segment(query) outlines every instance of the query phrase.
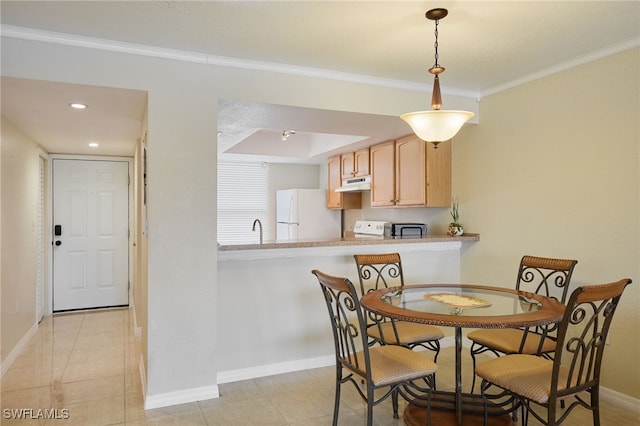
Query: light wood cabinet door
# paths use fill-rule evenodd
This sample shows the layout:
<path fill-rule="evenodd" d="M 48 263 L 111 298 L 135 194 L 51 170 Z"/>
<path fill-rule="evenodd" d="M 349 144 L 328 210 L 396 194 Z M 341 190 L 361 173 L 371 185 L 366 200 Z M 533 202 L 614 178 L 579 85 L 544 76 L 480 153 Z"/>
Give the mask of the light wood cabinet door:
<path fill-rule="evenodd" d="M 342 200 L 341 193 L 335 192 L 335 189 L 341 186 L 342 181 L 341 170 L 341 156 L 335 156 L 328 159 L 328 180 L 327 203 L 327 208 L 332 209 L 342 209 Z"/>
<path fill-rule="evenodd" d="M 369 146 L 367 148 L 353 152 L 344 154 L 341 155 L 342 178 L 347 179 L 355 177 L 366 176 L 370 175 L 369 156 Z"/>
<path fill-rule="evenodd" d="M 375 145 L 370 147 L 370 155 L 371 189 L 370 193 L 371 197 L 371 207 L 395 206 L 395 141 L 390 141 Z"/>
<path fill-rule="evenodd" d="M 426 190 L 427 186 L 426 171 L 426 143 L 414 136 L 409 136 L 397 140 L 395 146 L 395 182 L 396 206 L 414 206 L 425 205 L 427 202 Z"/>
<path fill-rule="evenodd" d="M 344 154 L 340 155 L 341 165 L 341 173 L 342 179 L 348 179 L 354 177 L 356 172 L 355 161 L 355 156 L 353 152 Z"/>
<path fill-rule="evenodd" d="M 359 150 L 354 153 L 354 177 L 364 176 L 368 176 L 370 173 L 370 151 L 369 147 L 365 148 L 366 149 Z"/>
<path fill-rule="evenodd" d="M 362 192 L 354 193 L 356 192 L 347 193 L 335 192 L 335 189 L 342 185 L 342 171 L 341 167 L 342 163 L 341 156 L 340 155 L 328 158 L 328 179 L 327 202 L 327 209 L 362 209 Z"/>
<path fill-rule="evenodd" d="M 426 143 L 426 186 L 426 205 L 429 207 L 448 207 L 451 205 L 452 193 L 452 145 L 451 141 L 439 143 L 437 149 L 430 143 Z"/>

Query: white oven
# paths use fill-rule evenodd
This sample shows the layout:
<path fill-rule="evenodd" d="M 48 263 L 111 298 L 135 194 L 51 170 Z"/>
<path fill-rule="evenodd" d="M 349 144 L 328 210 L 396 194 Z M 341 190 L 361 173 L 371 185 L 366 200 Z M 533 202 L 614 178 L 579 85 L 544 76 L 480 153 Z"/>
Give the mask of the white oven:
<path fill-rule="evenodd" d="M 359 220 L 355 222 L 353 231 L 355 237 L 363 238 L 382 238 L 391 236 L 391 223 L 384 221 L 373 221 Z"/>

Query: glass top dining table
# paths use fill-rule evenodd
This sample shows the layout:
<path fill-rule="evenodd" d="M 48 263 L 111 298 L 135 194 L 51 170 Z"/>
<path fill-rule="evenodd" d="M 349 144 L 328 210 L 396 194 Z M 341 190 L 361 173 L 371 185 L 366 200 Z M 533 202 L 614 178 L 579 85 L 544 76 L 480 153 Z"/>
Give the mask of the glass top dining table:
<path fill-rule="evenodd" d="M 560 322 L 564 311 L 564 305 L 555 299 L 531 293 L 508 288 L 468 284 L 422 284 L 386 288 L 370 291 L 361 298 L 361 305 L 367 310 L 391 319 L 455 328 L 456 387 L 453 395 L 451 411 L 456 412 L 450 424 L 462 425 L 471 423 L 471 416 L 477 416 L 482 413 L 466 403 L 476 396 L 462 393 L 461 359 L 462 355 L 462 328 L 513 328 L 541 326 Z M 418 424 L 423 422 L 423 416 L 419 414 L 421 409 L 410 404 L 405 412 L 404 420 L 408 424 Z M 511 424 L 509 416 L 495 416 L 492 424 Z M 440 423 L 446 423 L 447 418 L 442 418 Z"/>

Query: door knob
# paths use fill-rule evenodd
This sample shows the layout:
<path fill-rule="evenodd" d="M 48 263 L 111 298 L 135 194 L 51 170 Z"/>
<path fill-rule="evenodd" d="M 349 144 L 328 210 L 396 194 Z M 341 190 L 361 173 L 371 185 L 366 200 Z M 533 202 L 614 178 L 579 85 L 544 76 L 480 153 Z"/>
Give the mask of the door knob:
<path fill-rule="evenodd" d="M 63 243 L 59 240 L 57 240 L 56 242 L 55 240 L 55 245 L 58 246 L 59 246 Z"/>

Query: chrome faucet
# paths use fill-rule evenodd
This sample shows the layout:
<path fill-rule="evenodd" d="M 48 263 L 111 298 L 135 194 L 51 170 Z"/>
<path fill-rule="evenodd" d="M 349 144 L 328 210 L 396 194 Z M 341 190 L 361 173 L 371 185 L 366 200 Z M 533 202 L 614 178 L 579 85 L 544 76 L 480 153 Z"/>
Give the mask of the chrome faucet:
<path fill-rule="evenodd" d="M 259 219 L 255 219 L 253 223 L 252 230 L 253 231 L 257 230 L 256 229 L 256 222 L 259 226 L 259 231 L 260 235 L 259 236 L 260 240 L 260 244 L 263 244 L 263 230 L 261 221 Z"/>

